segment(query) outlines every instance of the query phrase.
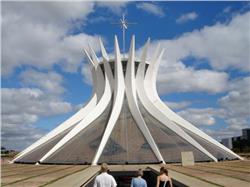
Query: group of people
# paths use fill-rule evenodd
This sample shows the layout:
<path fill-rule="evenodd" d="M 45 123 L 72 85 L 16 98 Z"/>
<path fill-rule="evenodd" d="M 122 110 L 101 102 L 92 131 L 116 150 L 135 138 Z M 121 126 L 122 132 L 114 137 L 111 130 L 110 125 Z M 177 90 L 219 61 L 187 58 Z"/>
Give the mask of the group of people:
<path fill-rule="evenodd" d="M 117 184 L 113 176 L 107 173 L 109 169 L 108 170 L 108 165 L 105 163 L 104 162 L 101 166 L 101 174 L 99 175 L 95 178 L 94 187 L 116 187 L 117 185 Z M 171 178 L 170 177 L 167 170 L 166 166 L 162 166 L 160 169 L 160 174 L 157 178 L 157 182 L 156 187 L 173 187 Z M 143 170 L 139 169 L 137 172 L 137 177 L 133 178 L 131 182 L 131 187 L 147 187 L 147 183 L 145 179 L 142 178 L 143 174 Z"/>

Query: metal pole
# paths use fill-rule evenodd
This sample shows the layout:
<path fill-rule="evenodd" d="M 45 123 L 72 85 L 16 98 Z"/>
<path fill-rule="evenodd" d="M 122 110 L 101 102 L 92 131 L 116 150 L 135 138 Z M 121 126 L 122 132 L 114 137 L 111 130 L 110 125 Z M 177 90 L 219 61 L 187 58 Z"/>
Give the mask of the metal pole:
<path fill-rule="evenodd" d="M 125 59 L 125 27 L 123 27 L 123 56 Z"/>

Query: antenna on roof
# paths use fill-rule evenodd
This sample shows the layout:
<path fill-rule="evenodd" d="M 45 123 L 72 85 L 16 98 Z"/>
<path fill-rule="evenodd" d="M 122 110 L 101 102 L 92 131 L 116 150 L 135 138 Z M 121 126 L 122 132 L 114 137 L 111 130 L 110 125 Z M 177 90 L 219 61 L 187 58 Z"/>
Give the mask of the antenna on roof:
<path fill-rule="evenodd" d="M 119 22 L 110 23 L 116 25 L 120 25 L 122 30 L 123 40 L 123 54 L 125 57 L 125 32 L 127 28 L 128 30 L 128 25 L 138 24 L 134 22 L 128 22 L 125 17 L 125 15 L 123 12 L 122 19 L 121 18 Z"/>

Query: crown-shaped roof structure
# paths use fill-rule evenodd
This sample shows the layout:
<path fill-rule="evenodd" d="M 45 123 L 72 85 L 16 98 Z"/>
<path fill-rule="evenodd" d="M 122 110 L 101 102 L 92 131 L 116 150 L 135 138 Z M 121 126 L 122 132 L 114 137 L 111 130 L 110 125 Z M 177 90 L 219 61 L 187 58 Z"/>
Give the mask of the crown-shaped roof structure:
<path fill-rule="evenodd" d="M 144 47 L 140 60 L 135 60 L 135 36 L 132 36 L 128 57 L 122 59 L 117 38 L 115 35 L 114 44 L 114 58 L 110 59 L 100 39 L 100 44 L 102 59 L 100 60 L 91 47 L 85 52 L 91 67 L 93 83 L 93 93 L 89 102 L 74 115 L 43 137 L 20 153 L 12 162 L 19 163 L 74 164 L 90 164 L 95 165 L 102 162 L 121 164 L 128 163 L 156 163 L 161 162 L 166 163 L 177 162 L 181 162 L 181 152 L 192 151 L 195 161 L 213 161 L 217 162 L 220 159 L 240 159 L 242 158 L 172 111 L 160 98 L 157 92 L 156 85 L 156 78 L 159 65 L 164 51 L 158 47 L 155 51 L 150 62 L 146 61 L 150 41 L 148 40 Z"/>

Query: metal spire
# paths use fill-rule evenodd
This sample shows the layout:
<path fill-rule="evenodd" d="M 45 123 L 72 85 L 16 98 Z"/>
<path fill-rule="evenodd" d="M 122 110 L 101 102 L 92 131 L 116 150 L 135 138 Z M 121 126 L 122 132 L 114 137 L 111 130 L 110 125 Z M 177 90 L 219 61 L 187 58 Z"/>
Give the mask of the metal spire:
<path fill-rule="evenodd" d="M 125 14 L 123 14 L 122 16 L 122 20 L 121 18 L 120 21 L 115 23 L 111 23 L 111 24 L 120 25 L 122 30 L 123 42 L 123 55 L 125 55 L 125 32 L 127 28 L 128 30 L 128 25 L 137 24 L 137 23 L 128 22 L 125 17 Z"/>

